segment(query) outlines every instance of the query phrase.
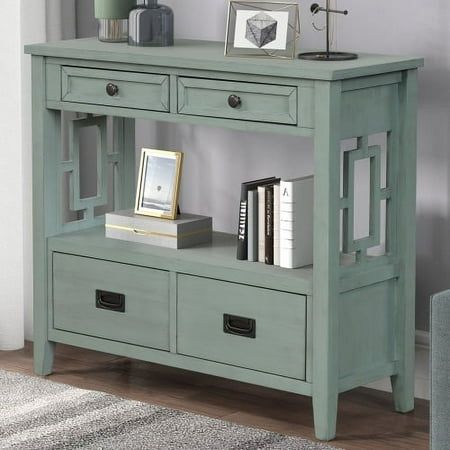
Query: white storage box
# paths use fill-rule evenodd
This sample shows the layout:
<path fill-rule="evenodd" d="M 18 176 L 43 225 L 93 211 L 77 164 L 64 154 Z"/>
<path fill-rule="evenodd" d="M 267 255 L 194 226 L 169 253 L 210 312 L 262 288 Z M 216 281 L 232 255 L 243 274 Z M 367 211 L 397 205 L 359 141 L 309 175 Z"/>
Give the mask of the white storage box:
<path fill-rule="evenodd" d="M 176 249 L 191 247 L 199 244 L 211 242 L 212 238 L 212 218 L 210 217 L 188 214 L 180 214 L 176 220 L 163 219 L 139 215 L 134 214 L 134 210 L 126 210 L 106 214 L 106 237 L 130 241 Z"/>

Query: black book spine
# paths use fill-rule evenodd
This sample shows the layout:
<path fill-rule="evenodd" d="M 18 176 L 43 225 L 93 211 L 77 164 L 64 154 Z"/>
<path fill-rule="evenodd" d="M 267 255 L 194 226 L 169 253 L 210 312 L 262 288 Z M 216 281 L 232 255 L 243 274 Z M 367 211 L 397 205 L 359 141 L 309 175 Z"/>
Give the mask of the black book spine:
<path fill-rule="evenodd" d="M 241 186 L 241 196 L 239 212 L 238 240 L 237 245 L 237 260 L 248 260 L 248 207 L 247 203 L 249 190 L 255 189 L 260 185 L 267 185 L 275 183 L 279 180 L 274 177 L 267 178 L 244 183 Z"/>
<path fill-rule="evenodd" d="M 273 185 L 265 186 L 265 263 L 269 265 L 274 265 L 274 189 Z"/>
<path fill-rule="evenodd" d="M 238 234 L 237 253 L 237 260 L 248 260 L 248 242 L 247 234 L 248 236 L 247 227 L 248 226 L 247 219 L 247 199 L 241 199 L 240 203 L 239 216 Z"/>

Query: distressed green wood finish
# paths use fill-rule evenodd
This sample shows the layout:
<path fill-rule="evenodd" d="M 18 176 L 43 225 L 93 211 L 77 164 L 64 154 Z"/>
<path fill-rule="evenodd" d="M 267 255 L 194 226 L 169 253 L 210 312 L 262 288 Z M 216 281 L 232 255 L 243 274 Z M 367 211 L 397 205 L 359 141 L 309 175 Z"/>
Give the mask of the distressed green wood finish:
<path fill-rule="evenodd" d="M 312 386 L 315 432 L 318 439 L 329 440 L 335 436 L 338 398 L 338 375 L 339 348 L 337 339 L 339 323 L 339 271 L 340 267 L 339 246 L 339 208 L 340 174 L 340 146 L 341 82 L 320 81 L 315 84 L 316 100 L 315 158 L 314 215 L 314 259 L 313 282 L 313 339 Z"/>
<path fill-rule="evenodd" d="M 93 227 L 104 223 L 104 216 L 96 216 L 96 208 L 106 206 L 111 203 L 116 210 L 126 209 L 134 206 L 136 188 L 135 165 L 135 123 L 133 119 L 112 118 L 112 133 L 113 143 L 111 149 L 107 144 L 108 129 L 106 116 L 94 116 L 85 114 L 80 117 L 68 120 L 69 136 L 69 154 L 67 160 L 63 155 L 62 147 L 58 149 L 58 172 L 57 193 L 63 184 L 64 174 L 70 174 L 68 190 L 69 200 L 69 210 L 79 218 L 68 223 L 64 219 L 64 199 L 59 195 L 57 206 L 57 226 L 58 232 L 68 232 Z M 97 195 L 90 198 L 81 198 L 80 191 L 80 148 L 79 135 L 81 128 L 96 127 L 97 135 Z M 108 180 L 109 169 L 108 165 L 113 165 L 113 200 L 108 198 L 109 191 Z"/>
<path fill-rule="evenodd" d="M 223 43 L 219 42 L 188 40 L 176 40 L 174 47 L 150 48 L 129 47 L 125 44 L 115 44 L 102 43 L 92 37 L 87 39 L 69 40 L 51 43 L 31 45 L 25 47 L 26 52 L 37 55 L 66 58 L 83 59 L 103 62 L 126 63 L 158 66 L 164 68 L 179 68 L 222 72 L 261 75 L 265 75 L 277 78 L 282 77 L 291 77 L 299 79 L 326 80 L 340 80 L 382 74 L 416 68 L 424 64 L 422 58 L 362 54 L 358 60 L 323 64 L 315 62 L 296 60 L 280 62 L 269 58 L 227 58 L 223 56 Z"/>
<path fill-rule="evenodd" d="M 33 311 L 34 321 L 34 369 L 36 374 L 47 375 L 52 372 L 53 365 L 55 342 L 49 341 L 48 334 L 50 327 L 48 321 L 48 291 L 47 266 L 47 237 L 56 234 L 58 230 L 57 207 L 59 201 L 56 172 L 61 139 L 61 121 L 59 112 L 46 109 L 45 87 L 46 83 L 45 72 L 45 58 L 37 56 L 32 58 L 32 78 L 33 82 L 32 103 L 33 151 L 33 276 L 34 282 L 33 286 L 34 306 Z"/>
<path fill-rule="evenodd" d="M 305 380 L 306 303 L 305 298 L 301 296 L 231 283 L 184 275 L 179 275 L 178 286 L 178 336 L 177 347 L 180 354 L 191 356 L 280 375 L 301 380 Z M 247 338 L 224 333 L 223 314 L 229 314 L 255 320 L 255 338 Z M 276 315 L 273 310 L 274 301 L 277 305 Z"/>
<path fill-rule="evenodd" d="M 96 117 L 88 116 L 90 117 L 70 121 L 69 126 L 69 149 L 70 162 L 63 164 L 65 170 L 70 170 L 70 209 L 73 211 L 84 211 L 84 216 L 94 218 L 94 208 L 98 206 L 104 206 L 107 202 L 107 188 L 108 182 L 107 173 L 107 120 L 105 116 Z M 89 127 L 95 127 L 96 131 L 96 152 L 97 182 L 96 195 L 91 198 L 81 198 L 81 185 L 80 148 L 80 130 Z"/>
<path fill-rule="evenodd" d="M 414 346 L 415 336 L 415 282 L 416 260 L 416 223 L 415 216 L 416 194 L 416 158 L 417 134 L 416 130 L 417 118 L 418 87 L 417 82 L 417 71 L 411 70 L 403 73 L 403 78 L 400 88 L 400 103 L 399 115 L 402 119 L 399 123 L 399 145 L 398 149 L 399 167 L 397 183 L 398 195 L 398 222 L 397 246 L 401 273 L 397 288 L 398 300 L 396 343 L 397 358 L 399 362 L 399 372 L 391 377 L 395 407 L 398 412 L 410 412 L 414 407 L 414 378 L 415 356 Z"/>
<path fill-rule="evenodd" d="M 365 377 L 369 371 L 387 367 L 395 360 L 395 323 L 396 313 L 395 280 L 391 280 L 354 290 L 339 296 L 339 347 L 344 349 L 351 348 L 352 352 L 346 351 L 340 352 L 338 364 L 339 368 L 340 392 L 360 385 L 360 379 Z M 389 376 L 389 372 L 383 375 Z"/>
<path fill-rule="evenodd" d="M 167 272 L 86 258 L 53 252 L 53 327 L 60 330 L 76 332 L 96 337 L 169 351 L 169 276 Z M 125 311 L 120 313 L 96 308 L 96 290 L 101 290 L 125 295 Z"/>
<path fill-rule="evenodd" d="M 383 377 L 392 376 L 395 408 L 402 413 L 413 409 L 415 233 L 415 195 L 417 71 L 422 59 L 387 56 L 363 55 L 356 61 L 331 63 L 245 59 L 224 58 L 221 43 L 180 41 L 172 48 L 136 48 L 88 39 L 30 46 L 25 50 L 33 55 L 34 210 L 35 372 L 42 375 L 51 373 L 55 341 L 202 372 L 312 396 L 317 438 L 328 440 L 335 436 L 338 394 Z M 132 207 L 135 190 L 134 119 L 140 118 L 314 137 L 315 148 L 314 267 L 289 270 L 235 260 L 235 236 L 215 232 L 212 244 L 178 251 L 104 238 L 103 218 L 92 213 L 94 198 L 76 206 L 78 195 L 72 193 L 72 205 L 91 212 L 76 222 L 62 223 L 62 175 L 67 172 L 75 176 L 76 158 L 63 159 L 61 147 L 61 110 L 78 113 L 72 124 L 94 122 L 113 124 L 113 145 L 106 149 L 100 144 L 99 158 L 114 167 L 113 198 L 105 198 L 105 185 L 100 183 L 102 200 L 117 209 Z M 118 323 L 93 316 L 84 320 L 72 308 L 78 301 L 89 315 L 83 300 L 102 280 L 115 290 L 130 289 L 144 295 L 146 283 L 143 274 L 164 274 L 154 287 L 164 298 L 164 314 L 150 303 L 139 324 L 117 332 Z M 371 158 L 370 236 L 354 240 L 354 162 L 362 158 Z M 222 334 L 220 317 L 226 312 L 258 319 L 256 341 Z M 380 188 L 380 147 L 369 144 L 371 134 L 386 133 L 387 148 L 386 188 Z M 373 257 L 367 251 L 380 240 L 380 202 L 386 200 L 386 254 Z M 341 140 L 356 137 L 358 149 L 344 153 L 344 170 L 341 174 Z M 244 102 L 241 110 L 232 110 L 226 103 L 230 94 L 240 95 Z M 118 84 L 120 96 L 108 98 L 104 90 L 108 81 Z M 162 319 L 145 333 L 141 324 L 157 317 Z M 70 140 L 76 145 L 76 132 Z M 227 343 L 236 340 L 234 348 Z"/>
<path fill-rule="evenodd" d="M 298 136 L 305 136 L 310 137 L 314 134 L 312 129 L 304 126 L 298 127 L 283 124 L 260 122 L 252 122 L 247 120 L 227 119 L 225 120 L 221 118 L 170 113 L 161 113 L 153 111 L 136 109 L 110 107 L 98 105 L 66 102 L 52 102 L 47 102 L 47 106 L 51 109 L 61 109 L 65 111 L 80 112 L 94 114 L 108 115 L 117 117 L 163 121 L 174 123 L 188 123 L 196 125 L 211 126 L 243 131 L 270 132 Z"/>
<path fill-rule="evenodd" d="M 356 252 L 356 256 L 357 260 L 363 259 L 367 258 L 367 250 L 380 244 L 381 226 L 380 220 L 381 208 L 381 200 L 390 198 L 389 190 L 382 190 L 380 186 L 381 180 L 381 146 L 368 146 L 368 136 L 358 138 L 358 148 L 344 153 L 343 187 L 344 195 L 341 201 L 341 206 L 343 210 L 343 253 L 349 253 Z M 369 182 L 370 191 L 369 208 L 369 235 L 360 239 L 355 239 L 354 232 L 354 227 L 355 213 L 354 209 L 355 203 L 355 162 L 369 158 L 370 163 Z"/>
<path fill-rule="evenodd" d="M 117 342 L 79 334 L 66 332 L 53 329 L 49 331 L 49 337 L 55 342 L 66 344 L 142 360 L 187 370 L 195 371 L 239 381 L 269 387 L 275 389 L 294 393 L 309 396 L 311 395 L 311 384 L 306 382 L 287 377 L 282 377 L 268 373 L 202 359 L 142 347 L 125 343 Z"/>
<path fill-rule="evenodd" d="M 104 227 L 95 227 L 88 230 L 56 236 L 49 240 L 49 246 L 52 251 L 80 255 L 88 257 L 120 262 L 126 264 L 159 268 L 177 273 L 198 275 L 266 288 L 295 293 L 312 293 L 312 268 L 308 267 L 292 270 L 275 267 L 270 267 L 264 264 L 250 264 L 246 262 L 236 260 L 236 236 L 223 233 L 213 233 L 213 244 L 205 244 L 182 250 L 178 250 L 139 244 L 131 242 L 105 238 Z"/>
<path fill-rule="evenodd" d="M 209 117 L 209 116 L 241 120 L 275 123 L 297 124 L 297 88 L 293 86 L 282 86 L 246 83 L 229 82 L 181 77 L 178 81 L 178 113 L 184 114 Z M 232 109 L 228 104 L 228 98 L 231 92 L 241 99 L 241 106 Z"/>
<path fill-rule="evenodd" d="M 169 81 L 168 76 L 110 71 L 64 66 L 62 70 L 62 101 L 93 104 L 128 108 L 158 111 L 169 111 Z M 118 88 L 118 95 L 110 96 L 106 91 L 107 83 L 114 83 Z"/>
<path fill-rule="evenodd" d="M 114 178 L 114 210 L 121 210 L 133 208 L 135 203 L 136 185 L 136 164 L 135 141 L 135 123 L 134 119 L 127 119 L 114 117 L 112 120 L 113 134 L 113 150 L 111 154 L 107 154 L 109 163 L 113 164 Z"/>
<path fill-rule="evenodd" d="M 177 318 L 178 314 L 177 296 L 178 286 L 177 280 L 178 274 L 175 272 L 169 272 L 169 328 L 170 352 L 176 355 L 177 351 L 177 328 L 178 322 Z"/>

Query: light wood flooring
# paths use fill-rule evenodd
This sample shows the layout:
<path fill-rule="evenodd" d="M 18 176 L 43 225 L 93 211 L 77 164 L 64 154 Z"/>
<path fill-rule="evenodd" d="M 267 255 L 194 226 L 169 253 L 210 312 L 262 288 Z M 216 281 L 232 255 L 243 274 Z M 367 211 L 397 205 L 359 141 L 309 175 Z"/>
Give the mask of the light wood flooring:
<path fill-rule="evenodd" d="M 100 353 L 59 345 L 57 351 L 54 374 L 48 379 L 82 388 L 102 391 L 123 397 L 214 417 L 248 426 L 252 426 L 291 435 L 314 439 L 311 399 L 301 396 L 209 376 Z M 417 399 L 415 412 L 404 415 L 393 412 L 390 394 L 365 388 L 360 388 L 340 396 L 337 437 L 331 444 L 337 448 L 357 450 L 396 449 L 420 450 L 429 448 L 428 401 Z M 0 368 L 32 375 L 32 345 L 28 342 L 24 350 L 12 352 L 0 352 Z"/>

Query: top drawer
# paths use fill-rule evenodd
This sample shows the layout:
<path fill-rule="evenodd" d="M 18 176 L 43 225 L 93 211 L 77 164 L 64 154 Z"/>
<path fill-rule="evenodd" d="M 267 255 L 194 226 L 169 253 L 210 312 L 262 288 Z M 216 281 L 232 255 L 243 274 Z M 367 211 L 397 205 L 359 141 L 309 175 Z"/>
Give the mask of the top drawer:
<path fill-rule="evenodd" d="M 169 112 L 169 77 L 165 75 L 158 75 L 139 73 L 102 70 L 65 66 L 62 70 L 62 101 L 82 103 L 165 112 Z"/>
<path fill-rule="evenodd" d="M 272 123 L 297 125 L 297 87 L 243 82 L 234 82 L 205 79 L 180 77 L 178 83 L 178 112 L 182 114 Z"/>

